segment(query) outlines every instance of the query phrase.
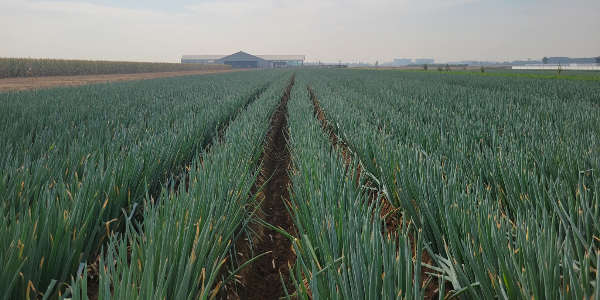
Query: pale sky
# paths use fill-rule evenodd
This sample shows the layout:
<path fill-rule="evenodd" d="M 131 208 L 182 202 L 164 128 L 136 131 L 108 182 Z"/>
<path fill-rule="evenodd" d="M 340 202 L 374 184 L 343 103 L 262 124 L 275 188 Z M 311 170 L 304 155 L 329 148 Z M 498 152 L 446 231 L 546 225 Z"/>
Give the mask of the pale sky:
<path fill-rule="evenodd" d="M 183 54 L 229 54 L 240 51 L 256 54 L 305 54 L 307 61 L 339 62 L 380 62 L 391 61 L 395 58 L 433 58 L 438 62 L 466 60 L 488 60 L 501 61 L 555 56 L 588 57 L 600 56 L 600 0 L 331 0 L 213 0 L 135 1 L 131 0 L 43 1 L 0 0 L 0 57 L 16 57 L 178 62 Z"/>

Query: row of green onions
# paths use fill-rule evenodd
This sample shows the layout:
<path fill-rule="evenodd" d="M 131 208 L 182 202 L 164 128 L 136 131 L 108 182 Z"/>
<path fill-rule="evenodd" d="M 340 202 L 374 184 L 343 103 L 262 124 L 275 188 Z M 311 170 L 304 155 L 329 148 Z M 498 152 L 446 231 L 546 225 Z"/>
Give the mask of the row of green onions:
<path fill-rule="evenodd" d="M 115 233 L 128 230 L 128 219 L 142 219 L 144 215 L 136 215 L 136 208 L 159 196 L 163 187 L 177 181 L 176 175 L 182 173 L 198 152 L 205 148 L 232 118 L 244 111 L 246 106 L 259 97 L 280 74 L 276 73 L 233 73 L 204 76 L 196 76 L 11 93 L 0 94 L 0 213 L 0 222 L 3 229 L 0 235 L 0 264 L 3 268 L 0 278 L 1 299 L 51 298 L 65 293 L 71 279 L 88 259 L 94 260 Z"/>
<path fill-rule="evenodd" d="M 289 79 L 289 73 L 278 79 L 262 95 L 234 120 L 229 125 L 221 138 L 215 137 L 209 150 L 199 154 L 181 177 L 182 184 L 177 191 L 165 188 L 157 199 L 147 198 L 143 206 L 143 222 L 128 220 L 124 235 L 113 235 L 109 244 L 100 257 L 100 299 L 215 299 L 220 289 L 234 279 L 239 266 L 234 262 L 236 255 L 234 247 L 237 241 L 244 236 L 245 228 L 252 219 L 255 208 L 258 204 L 250 193 L 259 171 L 258 161 L 263 148 L 264 138 L 270 127 L 269 120 L 279 103 Z M 83 273 L 71 283 L 72 299 L 87 299 L 87 274 Z M 226 265 L 231 266 L 225 276 L 219 277 L 219 272 Z"/>
<path fill-rule="evenodd" d="M 546 80 L 522 78 L 444 76 L 437 74 L 409 74 L 397 72 L 340 71 L 311 71 L 310 81 L 328 118 L 335 126 L 337 132 L 356 154 L 367 172 L 392 204 L 423 233 L 426 247 L 434 261 L 431 272 L 444 277 L 462 299 L 600 299 L 600 253 L 600 118 L 600 87 L 592 82 Z"/>
<path fill-rule="evenodd" d="M 293 248 L 298 257 L 290 273 L 296 290 L 288 292 L 287 299 L 424 299 L 426 285 L 420 285 L 423 242 L 422 236 L 404 221 L 397 231 L 388 232 L 381 214 L 381 199 L 379 195 L 370 202 L 369 197 L 370 187 L 363 176 L 357 174 L 358 161 L 356 156 L 347 167 L 339 149 L 334 148 L 317 119 L 313 116 L 314 108 L 310 100 L 307 88 L 309 76 L 299 70 L 289 106 L 289 145 L 294 165 L 290 173 L 292 181 L 290 211 L 298 232 L 297 238 L 293 238 Z M 408 235 L 413 235 L 416 245 L 412 245 Z"/>

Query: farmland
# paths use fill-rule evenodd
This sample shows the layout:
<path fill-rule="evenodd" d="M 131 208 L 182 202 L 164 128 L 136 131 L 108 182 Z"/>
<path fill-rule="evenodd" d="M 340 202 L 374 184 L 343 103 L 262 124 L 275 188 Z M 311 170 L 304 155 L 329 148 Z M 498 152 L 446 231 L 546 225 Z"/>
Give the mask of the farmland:
<path fill-rule="evenodd" d="M 241 71 L 234 69 L 222 69 L 218 70 L 202 70 L 190 71 L 168 72 L 141 73 L 125 74 L 84 75 L 64 76 L 28 77 L 6 78 L 0 80 L 0 92 L 19 91 L 67 86 L 73 86 L 115 82 L 172 77 L 210 74 Z"/>
<path fill-rule="evenodd" d="M 277 299 L 445 299 L 600 299 L 600 107 L 600 87 L 596 81 L 366 70 L 291 69 L 202 75 L 5 93 L 0 94 L 0 221 L 4 224 L 0 237 L 0 299 Z"/>
<path fill-rule="evenodd" d="M 43 59 L 17 58 L 4 58 L 0 57 L 0 79 L 5 78 L 11 78 L 59 76 L 102 75 L 107 74 L 124 74 L 143 73 L 166 72 L 196 71 L 203 70 L 219 70 L 230 69 L 230 66 L 222 65 L 189 64 L 171 63 L 134 62 L 120 61 L 103 61 L 81 60 Z"/>
<path fill-rule="evenodd" d="M 514 69 L 491 68 L 486 68 L 484 73 L 497 74 L 520 74 L 543 75 L 557 75 L 557 70 L 524 70 Z M 562 70 L 560 75 L 571 76 L 578 76 L 582 77 L 586 76 L 599 78 L 600 74 L 600 71 L 590 70 Z M 470 71 L 476 73 L 481 71 L 479 70 Z M 460 69 L 456 71 L 461 71 Z"/>
<path fill-rule="evenodd" d="M 477 76 L 486 76 L 522 78 L 552 79 L 571 80 L 579 80 L 600 81 L 600 71 L 574 70 L 563 70 L 559 76 L 556 70 L 530 70 L 491 68 L 486 68 L 483 73 L 478 69 L 471 68 L 466 70 L 462 69 L 457 69 L 451 68 L 450 72 L 433 70 L 425 71 L 422 69 L 409 69 L 397 70 L 404 72 L 435 72 L 441 74 L 447 74 Z M 381 69 L 388 71 L 391 69 Z"/>

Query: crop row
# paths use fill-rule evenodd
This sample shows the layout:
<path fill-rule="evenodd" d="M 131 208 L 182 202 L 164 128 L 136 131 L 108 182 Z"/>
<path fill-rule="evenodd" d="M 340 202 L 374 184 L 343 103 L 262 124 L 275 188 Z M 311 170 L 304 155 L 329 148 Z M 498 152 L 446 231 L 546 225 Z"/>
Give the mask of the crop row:
<path fill-rule="evenodd" d="M 239 238 L 244 236 L 245 228 L 252 219 L 256 198 L 250 194 L 256 179 L 263 141 L 270 126 L 269 119 L 277 108 L 290 76 L 282 76 L 230 124 L 221 138 L 215 137 L 209 151 L 204 151 L 194 158 L 189 168 L 181 176 L 182 183 L 177 190 L 164 189 L 157 199 L 146 199 L 151 203 L 143 203 L 143 222 L 129 219 L 124 235 L 113 235 L 107 249 L 100 257 L 99 299 L 213 299 L 221 287 L 234 278 L 238 266 L 230 252 Z M 87 277 L 85 273 L 72 282 L 73 299 L 87 299 Z M 229 259 L 230 272 L 219 278 L 220 269 Z"/>
<path fill-rule="evenodd" d="M 426 248 L 434 262 L 430 272 L 443 276 L 455 293 L 467 298 L 554 299 L 588 299 L 600 296 L 600 277 L 597 272 L 600 262 L 600 176 L 600 150 L 599 87 L 593 83 L 515 78 L 450 76 L 436 74 L 362 71 L 348 72 L 312 71 L 310 82 L 327 118 L 334 124 L 336 132 L 360 159 L 362 166 L 390 202 L 423 233 Z"/>
<path fill-rule="evenodd" d="M 371 189 L 364 176 L 357 173 L 358 159 L 347 165 L 340 148 L 332 148 L 332 144 L 314 114 L 314 108 L 310 101 L 307 84 L 310 77 L 299 71 L 289 107 L 289 145 L 293 158 L 292 181 L 290 211 L 298 232 L 297 238 L 292 237 L 297 259 L 294 268 L 290 270 L 298 299 L 393 299 L 397 298 L 424 299 L 425 288 L 415 282 L 420 282 L 421 262 L 421 251 L 414 253 L 409 234 L 411 227 L 404 223 L 398 230 L 387 231 L 381 212 L 380 198 L 369 199 Z M 422 249 L 423 241 L 418 232 L 412 232 L 417 242 L 416 249 Z"/>
<path fill-rule="evenodd" d="M 598 172 L 600 165 L 600 88 L 592 82 L 358 70 L 298 70 L 293 80 L 285 69 L 42 90 L 0 95 L 0 222 L 4 225 L 0 235 L 0 299 L 87 299 L 90 292 L 102 299 L 214 299 L 228 282 L 235 282 L 241 268 L 250 267 L 254 259 L 238 261 L 236 242 L 246 237 L 252 243 L 250 221 L 265 225 L 290 239 L 297 259 L 288 269 L 294 290 L 287 290 L 287 299 L 422 299 L 435 295 L 467 299 L 600 299 L 600 178 Z M 272 117 L 290 83 L 294 82 L 287 108 L 288 146 L 292 157 L 290 199 L 286 204 L 296 229 L 288 232 L 254 216 L 261 208 L 255 191 L 261 155 Z"/>
<path fill-rule="evenodd" d="M 0 235 L 0 264 L 4 267 L 0 277 L 0 288 L 3 299 L 32 298 L 64 292 L 68 281 L 88 258 L 94 258 L 109 241 L 115 244 L 114 233 L 128 230 L 130 235 L 132 219 L 143 219 L 146 214 L 135 215 L 136 208 L 164 195 L 163 186 L 181 182 L 184 166 L 189 165 L 199 152 L 209 145 L 228 122 L 263 93 L 282 73 L 269 73 L 212 75 L 208 77 L 176 78 L 5 94 L 0 99 L 0 165 L 2 172 L 0 192 L 3 231 Z"/>
<path fill-rule="evenodd" d="M 225 65 L 186 64 L 176 63 L 157 63 L 143 62 L 109 61 L 73 60 L 50 59 L 10 58 L 0 58 L 0 78 L 34 77 L 47 76 L 99 75 L 106 74 L 119 74 L 140 73 L 163 72 L 190 71 L 203 70 L 222 70 L 229 69 L 232 67 Z"/>

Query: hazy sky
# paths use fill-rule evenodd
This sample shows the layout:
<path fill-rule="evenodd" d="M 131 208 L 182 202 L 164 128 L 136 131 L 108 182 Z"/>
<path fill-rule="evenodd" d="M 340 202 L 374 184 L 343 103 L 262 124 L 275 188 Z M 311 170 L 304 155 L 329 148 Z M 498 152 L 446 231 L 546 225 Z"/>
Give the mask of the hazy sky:
<path fill-rule="evenodd" d="M 135 1 L 131 0 L 43 1 L 0 0 L 0 57 L 59 58 L 179 62 L 182 54 L 230 54 L 241 50 L 253 54 L 305 54 L 307 61 L 320 60 L 324 62 L 390 61 L 396 58 L 432 58 L 440 62 L 464 60 L 495 60 L 538 59 L 545 56 L 591 57 L 600 55 L 600 0 L 340 0 L 213 0 Z"/>

